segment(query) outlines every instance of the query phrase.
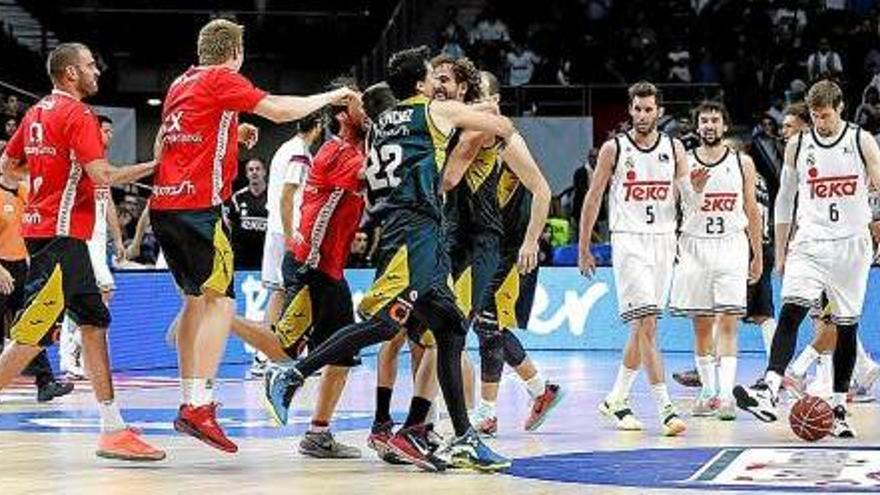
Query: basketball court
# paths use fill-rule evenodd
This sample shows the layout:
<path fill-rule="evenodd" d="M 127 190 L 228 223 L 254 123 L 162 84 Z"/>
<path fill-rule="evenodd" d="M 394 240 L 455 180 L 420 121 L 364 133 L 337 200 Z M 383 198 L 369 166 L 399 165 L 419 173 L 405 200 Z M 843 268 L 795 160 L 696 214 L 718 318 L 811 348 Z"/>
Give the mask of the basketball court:
<path fill-rule="evenodd" d="M 240 445 L 238 455 L 226 455 L 173 431 L 171 424 L 180 395 L 174 371 L 117 375 L 117 388 L 126 419 L 146 432 L 152 442 L 168 450 L 167 460 L 153 464 L 136 464 L 98 459 L 93 453 L 99 418 L 86 382 L 78 382 L 75 393 L 44 406 L 34 402 L 35 389 L 25 380 L 0 395 L 0 437 L 4 466 L 0 474 L 4 494 L 49 493 L 190 493 L 197 491 L 236 493 L 431 493 L 587 493 L 635 493 L 649 489 L 653 492 L 717 493 L 723 491 L 880 491 L 880 446 L 880 436 L 875 427 L 880 420 L 876 403 L 851 405 L 858 440 L 850 442 L 827 438 L 812 445 L 795 438 L 786 421 L 767 426 L 740 412 L 736 421 L 724 423 L 710 418 L 690 418 L 688 413 L 696 390 L 671 385 L 671 391 L 690 428 L 681 438 L 659 437 L 654 402 L 641 376 L 634 389 L 633 408 L 646 425 L 645 432 L 617 433 L 595 409 L 616 370 L 616 352 L 544 351 L 532 354 L 546 376 L 560 381 L 567 395 L 539 432 L 527 433 L 521 429 L 527 413 L 527 395 L 512 375 L 505 375 L 498 406 L 500 434 L 490 443 L 515 460 L 511 471 L 499 476 L 450 471 L 442 474 L 421 473 L 412 467 L 384 465 L 366 445 L 374 403 L 375 359 L 372 355 L 353 373 L 332 428 L 341 439 L 363 449 L 362 460 L 311 460 L 296 453 L 297 441 L 308 425 L 310 409 L 297 407 L 287 428 L 274 428 L 258 402 L 262 380 L 243 380 L 246 366 L 225 366 L 219 394 L 221 422 Z M 410 395 L 411 381 L 402 370 L 393 402 L 394 416 L 402 422 Z M 739 382 L 751 382 L 763 366 L 762 354 L 744 354 L 738 376 Z M 679 370 L 693 365 L 690 354 L 667 353 L 667 370 Z M 315 387 L 313 379 L 297 403 L 311 405 Z M 405 357 L 399 369 L 410 369 Z"/>

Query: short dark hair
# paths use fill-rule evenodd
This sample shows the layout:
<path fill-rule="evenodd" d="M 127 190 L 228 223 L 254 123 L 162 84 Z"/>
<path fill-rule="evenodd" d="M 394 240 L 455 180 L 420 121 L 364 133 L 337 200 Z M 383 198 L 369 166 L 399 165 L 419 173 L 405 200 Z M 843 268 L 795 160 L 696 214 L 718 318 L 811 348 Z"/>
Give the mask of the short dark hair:
<path fill-rule="evenodd" d="M 704 113 L 718 113 L 722 115 L 723 123 L 730 128 L 731 124 L 729 113 L 723 102 L 712 100 L 705 100 L 698 105 L 694 110 L 692 115 L 695 124 L 698 124 L 700 115 Z"/>
<path fill-rule="evenodd" d="M 427 74 L 426 64 L 430 56 L 430 51 L 427 46 L 423 45 L 418 47 L 409 48 L 395 53 L 391 56 L 388 63 L 386 80 L 394 95 L 399 101 L 417 94 L 416 83 L 424 80 Z"/>
<path fill-rule="evenodd" d="M 631 105 L 633 101 L 636 97 L 641 97 L 641 98 L 653 96 L 658 107 L 662 105 L 662 92 L 653 84 L 647 81 L 639 81 L 628 88 L 628 105 Z"/>
<path fill-rule="evenodd" d="M 482 77 L 486 79 L 489 93 L 482 96 L 491 96 L 500 93 L 500 84 L 498 79 L 493 73 L 489 71 L 484 70 L 480 72 Z"/>
<path fill-rule="evenodd" d="M 51 51 L 47 59 L 47 73 L 54 84 L 60 81 L 67 67 L 75 65 L 79 62 L 80 51 L 88 51 L 88 47 L 82 43 L 72 42 L 68 42 L 59 45 Z"/>
<path fill-rule="evenodd" d="M 397 101 L 388 84 L 383 81 L 373 85 L 366 89 L 362 96 L 362 100 L 365 113 L 372 122 L 377 122 L 380 114 L 396 105 Z"/>
<path fill-rule="evenodd" d="M 318 127 L 322 127 L 324 114 L 320 111 L 316 111 L 300 119 L 296 123 L 296 133 L 307 133 Z"/>
<path fill-rule="evenodd" d="M 97 117 L 99 124 L 102 124 L 107 123 L 111 125 L 113 124 L 113 120 L 108 116 L 103 114 L 98 114 Z"/>
<path fill-rule="evenodd" d="M 809 110 L 804 102 L 799 102 L 793 103 L 787 106 L 782 114 L 785 116 L 791 115 L 799 119 L 805 123 L 810 123 L 811 121 Z"/>
<path fill-rule="evenodd" d="M 810 110 L 829 106 L 836 109 L 843 101 L 843 95 L 840 86 L 836 83 L 830 80 L 821 80 L 812 85 L 809 90 L 806 97 L 806 103 Z"/>
<path fill-rule="evenodd" d="M 480 93 L 480 72 L 470 59 L 463 57 L 454 58 L 446 54 L 440 54 L 431 59 L 430 63 L 435 70 L 443 65 L 451 65 L 453 74 L 458 84 L 465 83 L 469 86 L 464 96 L 464 102 L 470 103 L 479 99 Z"/>

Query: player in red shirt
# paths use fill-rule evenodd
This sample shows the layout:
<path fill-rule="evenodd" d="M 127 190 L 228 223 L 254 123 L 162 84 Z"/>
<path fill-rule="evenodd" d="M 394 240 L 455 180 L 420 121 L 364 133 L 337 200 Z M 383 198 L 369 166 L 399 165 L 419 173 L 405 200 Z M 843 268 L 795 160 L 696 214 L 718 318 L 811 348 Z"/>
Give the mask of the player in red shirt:
<path fill-rule="evenodd" d="M 176 339 L 183 400 L 173 427 L 225 452 L 236 452 L 238 446 L 228 439 L 216 420 L 216 404 L 213 399 L 213 380 L 224 351 L 234 307 L 233 255 L 220 205 L 231 195 L 231 185 L 237 170 L 237 141 L 253 147 L 258 137 L 255 126 L 238 126 L 238 112 L 254 113 L 277 123 L 296 120 L 330 103 L 349 101 L 355 94 L 347 88 L 307 97 L 268 95 L 239 73 L 244 57 L 243 28 L 228 20 L 214 19 L 200 29 L 197 46 L 199 66 L 189 68 L 171 84 L 164 102 L 161 135 L 161 159 L 157 167 L 153 195 L 150 202 L 150 218 L 155 233 L 176 283 L 183 292 L 183 305 L 178 318 Z"/>
<path fill-rule="evenodd" d="M 285 363 L 297 358 L 306 346 L 314 348 L 327 340 L 340 329 L 354 322 L 351 291 L 343 275 L 343 270 L 364 209 L 363 186 L 365 116 L 360 101 L 354 100 L 344 106 L 335 105 L 330 109 L 339 128 L 338 133 L 322 145 L 314 158 L 304 190 L 300 224 L 293 237 L 287 240 L 287 248 L 282 265 L 285 293 L 284 311 L 271 329 L 263 324 L 237 317 L 233 321 L 233 332 L 276 362 Z M 329 423 L 346 382 L 349 368 L 360 363 L 357 356 L 348 356 L 325 368 L 310 428 L 300 443 L 300 452 L 305 455 L 322 458 L 355 458 L 361 455 L 359 449 L 336 442 L 329 430 Z M 355 87 L 354 81 L 339 79 L 334 84 Z M 286 418 L 275 418 L 281 423 L 286 423 Z"/>
<path fill-rule="evenodd" d="M 27 307 L 19 316 L 11 331 L 13 342 L 0 357 L 0 388 L 5 387 L 40 351 L 54 341 L 53 330 L 65 311 L 81 326 L 86 369 L 99 405 L 102 432 L 99 438 L 97 456 L 140 461 L 162 460 L 166 453 L 147 444 L 135 429 L 127 427 L 115 402 L 106 339 L 110 316 L 96 283 L 86 243 L 92 233 L 95 211 L 94 186 L 129 182 L 151 174 L 155 167 L 155 162 L 115 168 L 107 162 L 97 117 L 81 100 L 97 93 L 97 79 L 100 73 L 88 48 L 78 43 L 64 43 L 50 53 L 46 67 L 55 89 L 28 111 L 0 160 L 0 172 L 19 178 L 29 175 L 29 197 L 24 211 L 22 234 L 25 239 L 30 260 L 26 289 Z"/>

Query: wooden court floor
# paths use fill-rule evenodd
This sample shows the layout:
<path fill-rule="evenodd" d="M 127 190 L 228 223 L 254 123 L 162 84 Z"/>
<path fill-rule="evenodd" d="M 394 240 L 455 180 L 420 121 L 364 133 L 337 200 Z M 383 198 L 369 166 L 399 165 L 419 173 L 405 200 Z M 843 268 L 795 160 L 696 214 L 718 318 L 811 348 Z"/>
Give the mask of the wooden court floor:
<path fill-rule="evenodd" d="M 795 439 L 784 420 L 768 427 L 741 413 L 734 423 L 688 417 L 694 391 L 670 384 L 671 391 L 690 429 L 680 438 L 659 437 L 655 407 L 642 377 L 635 388 L 633 407 L 648 429 L 642 433 L 616 433 L 595 409 L 616 373 L 616 353 L 540 352 L 532 354 L 545 376 L 561 383 L 567 396 L 539 432 L 525 433 L 521 427 L 527 413 L 527 395 L 513 375 L 505 375 L 498 407 L 501 431 L 491 444 L 516 460 L 510 474 L 484 475 L 466 472 L 422 473 L 413 468 L 385 465 L 366 447 L 365 440 L 372 417 L 375 360 L 369 357 L 353 374 L 333 426 L 339 439 L 362 448 L 362 459 L 339 461 L 306 459 L 296 452 L 297 441 L 308 424 L 309 409 L 304 407 L 295 410 L 293 424 L 282 429 L 272 428 L 258 401 L 260 381 L 244 380 L 245 367 L 223 369 L 224 380 L 219 393 L 222 420 L 241 447 L 237 455 L 227 455 L 175 433 L 171 427 L 179 395 L 176 382 L 168 372 L 117 376 L 118 396 L 128 422 L 143 429 L 153 442 L 169 451 L 166 461 L 148 465 L 100 460 L 93 455 L 98 419 L 88 386 L 82 382 L 72 395 L 46 405 L 36 405 L 34 388 L 24 380 L 0 394 L 0 494 L 127 494 L 149 493 L 224 494 L 305 493 L 351 495 L 400 493 L 469 495 L 601 493 L 696 493 L 790 491 L 849 491 L 880 490 L 880 411 L 876 404 L 860 404 L 850 407 L 859 436 L 855 441 L 824 440 L 812 446 Z M 411 389 L 403 362 L 393 405 L 395 416 L 404 417 Z M 763 356 L 741 357 L 739 382 L 751 382 L 763 366 Z M 667 355 L 667 372 L 691 366 L 691 355 Z M 308 404 L 315 387 L 309 386 L 297 404 Z"/>

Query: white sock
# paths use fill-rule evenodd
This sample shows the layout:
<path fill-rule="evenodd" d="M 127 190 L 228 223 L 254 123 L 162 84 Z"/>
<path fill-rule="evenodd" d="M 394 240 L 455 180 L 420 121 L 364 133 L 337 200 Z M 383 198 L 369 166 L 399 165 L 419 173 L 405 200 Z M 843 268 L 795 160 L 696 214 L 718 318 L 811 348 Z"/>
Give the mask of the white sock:
<path fill-rule="evenodd" d="M 197 407 L 209 404 L 213 402 L 213 380 L 202 378 L 184 378 L 180 380 L 181 386 L 183 403 Z"/>
<path fill-rule="evenodd" d="M 440 419 L 439 414 L 439 410 L 437 404 L 438 399 L 439 398 L 435 397 L 430 408 L 426 419 L 426 423 L 436 425 Z"/>
<path fill-rule="evenodd" d="M 782 384 L 782 377 L 777 373 L 773 371 L 767 371 L 765 375 L 765 381 L 768 386 L 772 396 L 774 399 L 778 398 L 779 391 Z"/>
<path fill-rule="evenodd" d="M 112 432 L 121 430 L 126 428 L 126 424 L 122 417 L 118 405 L 112 400 L 108 401 L 98 401 L 98 407 L 101 424 L 101 432 Z"/>
<path fill-rule="evenodd" d="M 705 356 L 696 356 L 695 359 L 696 365 L 702 384 L 702 390 L 705 397 L 712 397 L 717 395 L 716 372 L 715 356 L 709 355 Z"/>
<path fill-rule="evenodd" d="M 772 346 L 773 339 L 775 334 L 777 323 L 775 319 L 769 318 L 760 325 L 766 354 L 768 358 L 770 354 Z"/>
<path fill-rule="evenodd" d="M 819 356 L 816 368 L 816 379 L 819 393 L 821 397 L 830 397 L 833 391 L 833 353 L 824 353 Z"/>
<path fill-rule="evenodd" d="M 496 417 L 496 401 L 488 401 L 484 399 L 480 399 L 479 412 L 483 417 Z"/>
<path fill-rule="evenodd" d="M 723 356 L 720 358 L 719 373 L 719 395 L 722 400 L 728 401 L 733 399 L 733 393 L 732 391 L 736 380 L 737 356 Z"/>
<path fill-rule="evenodd" d="M 799 377 L 805 376 L 809 368 L 815 360 L 819 358 L 819 353 L 812 345 L 808 345 L 797 357 L 791 365 L 791 369 L 792 373 Z"/>
<path fill-rule="evenodd" d="M 618 373 L 611 391 L 608 396 L 608 399 L 612 401 L 619 401 L 628 398 L 630 391 L 638 373 L 638 369 L 634 370 L 628 368 L 622 364 L 619 367 Z"/>
<path fill-rule="evenodd" d="M 658 406 L 658 410 L 662 411 L 666 407 L 671 405 L 671 399 L 670 399 L 667 387 L 665 383 L 660 383 L 651 385 L 651 389 L 656 401 Z"/>
<path fill-rule="evenodd" d="M 842 393 L 834 392 L 831 397 L 831 404 L 830 404 L 832 408 L 836 408 L 838 406 L 845 406 L 847 397 L 847 393 Z"/>
<path fill-rule="evenodd" d="M 528 392 L 530 396 L 533 400 L 540 396 L 540 395 L 544 393 L 546 384 L 539 371 L 530 379 L 525 382 L 526 387 Z"/>
<path fill-rule="evenodd" d="M 181 404 L 191 404 L 194 386 L 194 379 L 190 378 L 180 378 L 181 398 Z"/>

